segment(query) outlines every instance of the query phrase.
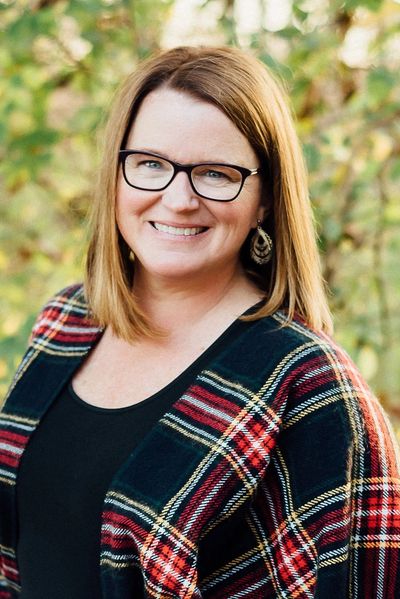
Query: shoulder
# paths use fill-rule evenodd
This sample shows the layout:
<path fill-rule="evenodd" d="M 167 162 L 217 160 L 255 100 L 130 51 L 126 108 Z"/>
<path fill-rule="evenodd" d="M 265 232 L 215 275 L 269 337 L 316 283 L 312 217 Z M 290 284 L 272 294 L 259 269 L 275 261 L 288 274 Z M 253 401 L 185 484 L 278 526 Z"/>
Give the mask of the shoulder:
<path fill-rule="evenodd" d="M 323 332 L 314 331 L 298 318 L 288 323 L 283 313 L 278 313 L 249 322 L 245 332 L 236 341 L 235 346 L 230 353 L 230 366 L 232 376 L 239 375 L 250 388 L 268 388 L 271 398 L 279 395 L 300 403 L 307 400 L 319 402 L 339 400 L 350 412 L 350 404 L 353 398 L 356 404 L 358 396 L 369 397 L 371 394 L 356 367 L 345 351 L 336 344 L 334 340 Z"/>
<path fill-rule="evenodd" d="M 90 319 L 89 312 L 82 284 L 76 284 L 64 288 L 49 299 L 39 314 L 32 330 L 30 341 L 30 346 L 38 350 L 53 354 L 63 350 L 66 346 L 72 349 L 86 351 L 88 347 L 97 337 L 101 333 L 101 329 Z"/>
<path fill-rule="evenodd" d="M 288 393 L 296 397 L 298 402 L 307 401 L 311 402 L 311 396 L 315 398 L 317 408 L 328 403 L 336 404 L 336 410 L 340 402 L 348 413 L 358 408 L 364 402 L 376 402 L 369 388 L 352 360 L 343 348 L 338 345 L 333 338 L 322 332 L 313 330 L 301 320 L 297 318 L 290 322 L 286 321 L 284 314 L 278 312 L 270 316 L 259 320 L 253 332 L 253 341 L 259 356 L 263 355 L 273 360 L 275 372 L 279 373 L 281 385 L 285 386 Z"/>
<path fill-rule="evenodd" d="M 383 439 L 388 447 L 393 446 L 391 426 L 379 402 L 351 358 L 343 348 L 339 346 L 333 338 L 322 332 L 311 330 L 300 318 L 286 324 L 282 314 L 278 313 L 270 317 L 270 321 L 282 324 L 274 333 L 276 346 L 285 348 L 275 369 L 284 372 L 283 381 L 288 398 L 284 421 L 284 429 L 294 429 L 302 422 L 309 424 L 313 421 L 318 424 L 314 431 L 322 431 L 321 421 L 335 422 L 345 433 L 351 437 L 355 447 L 362 451 L 381 445 Z M 260 330 L 271 327 L 271 323 L 260 323 Z"/>
<path fill-rule="evenodd" d="M 256 350 L 261 356 L 267 354 L 277 363 L 284 361 L 287 365 L 287 372 L 300 369 L 315 368 L 315 360 L 319 358 L 340 371 L 351 370 L 355 368 L 353 363 L 345 351 L 335 342 L 333 338 L 321 331 L 312 330 L 300 317 L 288 322 L 283 312 L 277 312 L 273 314 L 255 321 L 251 333 L 251 337 Z"/>
<path fill-rule="evenodd" d="M 286 362 L 290 356 L 291 362 L 297 368 L 301 364 L 307 364 L 311 359 L 311 365 L 315 357 L 319 356 L 332 364 L 340 365 L 340 370 L 355 369 L 354 363 L 344 349 L 340 347 L 332 337 L 324 332 L 311 329 L 304 321 L 297 317 L 288 322 L 283 312 L 277 312 L 272 315 L 262 318 L 255 322 L 256 326 L 253 331 L 253 337 L 258 348 L 261 352 L 263 347 L 272 346 L 277 358 L 283 358 Z"/>

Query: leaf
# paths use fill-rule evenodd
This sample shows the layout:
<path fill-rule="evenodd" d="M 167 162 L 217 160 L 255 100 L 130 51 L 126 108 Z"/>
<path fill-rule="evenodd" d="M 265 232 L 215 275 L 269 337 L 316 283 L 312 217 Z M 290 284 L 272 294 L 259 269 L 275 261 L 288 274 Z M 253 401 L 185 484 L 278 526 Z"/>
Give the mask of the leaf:
<path fill-rule="evenodd" d="M 389 98 L 390 93 L 397 83 L 397 80 L 394 74 L 384 67 L 378 67 L 369 72 L 367 79 L 367 103 L 370 108 L 375 108 L 383 102 L 387 102 Z"/>
<path fill-rule="evenodd" d="M 59 133 L 53 129 L 40 128 L 18 137 L 13 140 L 10 145 L 10 151 L 14 152 L 23 153 L 28 161 L 29 154 L 32 156 L 41 154 L 47 150 L 59 140 Z"/>
<path fill-rule="evenodd" d="M 400 178 L 400 158 L 396 158 L 392 163 L 389 172 L 389 176 L 391 180 L 396 181 Z"/>
<path fill-rule="evenodd" d="M 345 0 L 344 6 L 346 10 L 353 10 L 359 7 L 364 7 L 376 13 L 381 7 L 383 3 L 383 0 Z"/>
<path fill-rule="evenodd" d="M 302 24 L 308 17 L 308 12 L 296 5 L 298 4 L 294 3 L 293 6 L 293 14 Z"/>
<path fill-rule="evenodd" d="M 321 155 L 317 145 L 307 143 L 303 145 L 303 150 L 306 160 L 309 171 L 315 171 L 319 168 L 321 161 Z"/>

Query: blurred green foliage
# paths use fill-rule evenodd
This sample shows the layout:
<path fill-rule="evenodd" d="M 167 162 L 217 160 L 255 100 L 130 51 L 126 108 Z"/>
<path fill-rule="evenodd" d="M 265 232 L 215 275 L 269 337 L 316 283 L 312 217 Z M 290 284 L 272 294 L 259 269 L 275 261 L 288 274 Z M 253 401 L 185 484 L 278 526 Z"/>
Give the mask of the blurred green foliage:
<path fill-rule="evenodd" d="M 286 1 L 286 19 L 278 26 L 269 24 L 268 1 L 248 0 L 245 6 L 259 15 L 250 26 L 243 27 L 243 0 L 204 0 L 193 4 L 194 20 L 185 24 L 185 33 L 173 34 L 172 24 L 189 18 L 179 13 L 184 3 L 178 0 L 51 0 L 0 0 L 0 278 L 0 392 L 4 392 L 26 343 L 36 312 L 48 296 L 68 283 L 81 279 L 85 240 L 84 222 L 98 159 L 97 135 L 115 88 L 140 59 L 174 38 L 177 43 L 234 43 L 250 49 L 270 66 L 285 82 L 292 99 L 310 173 L 311 194 L 319 230 L 325 278 L 331 290 L 331 303 L 336 322 L 336 338 L 351 354 L 398 426 L 400 419 L 400 271 L 399 267 L 400 243 L 400 6 L 399 0 Z"/>

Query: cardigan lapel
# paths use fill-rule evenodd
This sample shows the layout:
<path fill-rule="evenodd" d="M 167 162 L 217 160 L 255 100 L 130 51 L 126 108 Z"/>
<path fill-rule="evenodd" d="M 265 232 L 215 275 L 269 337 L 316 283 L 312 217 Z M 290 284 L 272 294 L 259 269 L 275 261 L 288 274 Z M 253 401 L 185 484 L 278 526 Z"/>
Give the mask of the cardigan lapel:
<path fill-rule="evenodd" d="M 245 331 L 224 352 L 199 374 L 193 384 L 152 429 L 117 473 L 106 496 L 103 515 L 101 560 L 104 596 L 126 597 L 123 590 L 132 587 L 133 565 L 139 563 L 142 572 L 146 597 L 202 597 L 197 582 L 196 561 L 200 537 L 230 515 L 251 497 L 268 464 L 284 408 L 285 395 L 275 398 L 269 384 L 264 385 L 273 365 L 267 353 L 262 356 L 262 369 L 256 367 L 260 364 L 260 347 L 254 348 L 255 327 L 262 328 L 264 334 L 278 328 L 272 318 L 248 324 Z"/>
<path fill-rule="evenodd" d="M 191 386 L 149 432 L 118 471 L 105 498 L 103 518 L 101 563 L 105 597 L 123 597 L 128 586 L 133 563 L 140 564 L 148 597 L 177 596 L 200 597 L 196 576 L 197 549 L 200 536 L 226 518 L 251 496 L 267 465 L 279 426 L 283 406 L 278 402 L 277 407 L 266 397 L 265 368 L 257 369 L 260 359 L 259 349 L 253 343 L 255 327 L 263 327 L 263 334 L 276 330 L 278 324 L 272 318 L 250 323 L 243 333 L 207 369 L 202 371 Z M 2 505 L 11 516 L 9 522 L 0 533 L 0 543 L 8 556 L 2 566 L 11 587 L 17 589 L 19 584 L 16 560 L 17 526 L 15 487 L 18 467 L 23 452 L 31 436 L 56 397 L 102 334 L 81 317 L 73 323 L 84 337 L 84 345 L 71 347 L 71 339 L 58 334 L 57 343 L 39 331 L 23 362 L 23 371 L 9 396 L 2 415 L 1 437 L 11 446 L 9 453 L 0 452 Z M 268 364 L 268 355 L 263 354 L 263 364 Z"/>
<path fill-rule="evenodd" d="M 2 555 L 0 559 L 0 583 L 2 573 L 11 588 L 19 592 L 19 577 L 16 556 L 18 522 L 16 506 L 16 484 L 19 466 L 24 451 L 41 420 L 55 399 L 101 335 L 100 329 L 88 339 L 84 350 L 75 352 L 73 356 L 55 355 L 37 352 L 33 347 L 29 348 L 16 375 L 16 381 L 0 414 L 0 505 L 9 516 L 7 520 L 0 519 L 0 547 Z"/>
<path fill-rule="evenodd" d="M 0 504 L 9 518 L 0 518 L 0 597 L 3 588 L 9 598 L 15 592 L 18 597 L 20 585 L 16 554 L 18 527 L 16 505 L 16 484 L 19 465 L 24 451 L 37 426 L 60 391 L 101 336 L 102 331 L 87 319 L 87 306 L 81 285 L 76 285 L 65 289 L 51 299 L 41 312 L 33 328 L 31 341 L 14 378 L 13 384 L 0 414 Z"/>

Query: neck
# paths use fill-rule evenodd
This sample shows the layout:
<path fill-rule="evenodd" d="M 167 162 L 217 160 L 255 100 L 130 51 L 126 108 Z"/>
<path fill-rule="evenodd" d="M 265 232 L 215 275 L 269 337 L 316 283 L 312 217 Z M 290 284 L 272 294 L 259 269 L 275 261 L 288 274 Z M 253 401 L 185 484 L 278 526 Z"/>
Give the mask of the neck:
<path fill-rule="evenodd" d="M 237 317 L 262 297 L 262 293 L 249 280 L 242 269 L 238 267 L 232 272 L 221 273 L 217 276 L 209 277 L 197 277 L 193 279 L 174 280 L 148 276 L 139 270 L 135 274 L 134 291 L 139 303 L 155 325 L 163 330 L 169 335 L 175 331 L 182 331 L 188 326 L 203 321 L 206 317 L 210 320 L 222 314 L 226 315 L 226 319 L 233 319 Z"/>

